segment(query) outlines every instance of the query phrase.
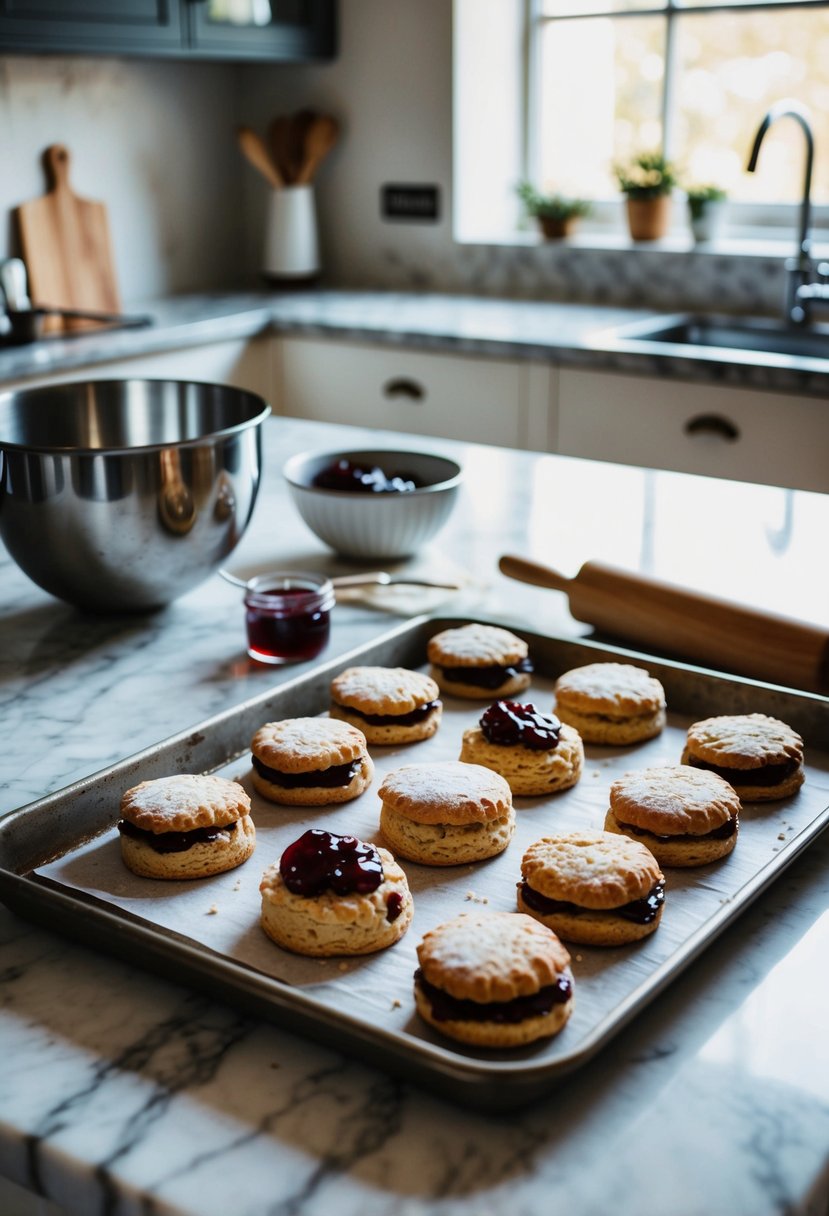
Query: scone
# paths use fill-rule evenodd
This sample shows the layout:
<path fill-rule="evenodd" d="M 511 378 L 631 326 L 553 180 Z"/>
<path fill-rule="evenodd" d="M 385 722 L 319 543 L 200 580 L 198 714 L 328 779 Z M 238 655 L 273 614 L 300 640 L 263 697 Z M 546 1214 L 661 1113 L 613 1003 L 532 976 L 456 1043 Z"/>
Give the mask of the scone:
<path fill-rule="evenodd" d="M 555 711 L 560 720 L 576 729 L 587 744 L 626 745 L 652 738 L 661 733 L 666 721 L 665 695 L 661 684 L 644 669 L 630 664 L 609 662 L 601 662 L 582 666 L 563 673 L 555 683 Z"/>
<path fill-rule="evenodd" d="M 429 676 L 403 668 L 367 667 L 351 667 L 339 674 L 331 683 L 331 717 L 349 722 L 362 731 L 369 744 L 386 745 L 409 743 L 426 739 L 435 734 L 440 723 L 442 708 L 437 684 Z"/>
<path fill-rule="evenodd" d="M 569 953 L 553 932 L 535 920 L 521 913 L 464 914 L 427 932 L 417 950 L 419 967 L 415 974 L 415 1000 L 418 1013 L 430 1025 L 451 1038 L 477 1046 L 500 1048 L 518 1047 L 559 1033 L 572 1013 L 574 988 Z"/>
<path fill-rule="evenodd" d="M 661 865 L 672 867 L 689 867 L 705 865 L 731 853 L 736 844 L 739 825 L 740 799 L 732 787 L 724 779 L 713 773 L 684 766 L 650 768 L 625 774 L 611 784 L 605 830 L 628 836 L 645 844 Z"/>
<path fill-rule="evenodd" d="M 360 730 L 346 723 L 308 716 L 267 723 L 256 732 L 251 743 L 254 788 L 264 797 L 274 802 L 287 805 L 322 805 L 346 802 L 359 796 L 371 783 L 375 766 L 368 753 L 365 736 Z"/>
<path fill-rule="evenodd" d="M 665 897 L 664 876 L 653 854 L 641 842 L 607 832 L 579 831 L 541 838 L 528 848 L 522 861 L 522 880 L 518 886 L 518 909 L 543 923 L 565 941 L 595 946 L 616 946 L 638 941 L 654 932 L 660 923 Z"/>
<path fill-rule="evenodd" d="M 388 774 L 378 790 L 382 802 L 380 826 L 384 838 L 394 852 L 411 861 L 427 865 L 448 866 L 480 861 L 501 853 L 511 840 L 516 822 L 510 789 L 505 779 L 483 766 L 455 761 L 445 761 L 429 764 L 405 766 Z"/>
<path fill-rule="evenodd" d="M 528 687 L 533 669 L 526 642 L 503 628 L 479 623 L 471 624 L 439 632 L 430 639 L 427 646 L 427 657 L 432 666 L 431 673 L 442 691 L 455 696 L 470 699 L 490 699 L 515 695 Z"/>
<path fill-rule="evenodd" d="M 122 858 L 129 869 L 143 877 L 182 880 L 198 879 L 222 873 L 238 866 L 250 857 L 255 847 L 255 829 L 250 813 L 250 798 L 238 783 L 218 776 L 180 774 L 143 782 L 125 792 L 120 803 L 121 820 L 118 825 Z"/>
<path fill-rule="evenodd" d="M 804 782 L 803 755 L 803 740 L 793 729 L 781 721 L 763 714 L 753 714 L 711 717 L 694 724 L 689 728 L 681 762 L 694 768 L 714 772 L 729 782 L 743 801 L 754 802 L 777 800 L 793 795 Z"/>
<path fill-rule="evenodd" d="M 268 867 L 261 880 L 261 924 L 266 934 L 281 947 L 296 953 L 319 957 L 372 954 L 391 945 L 403 937 L 413 917 L 413 903 L 405 874 L 389 852 L 349 836 L 337 835 L 321 829 L 310 829 L 285 850 L 280 860 Z"/>
<path fill-rule="evenodd" d="M 575 729 L 562 723 L 553 715 L 542 715 L 533 705 L 499 700 L 485 710 L 478 726 L 464 731 L 459 760 L 480 764 L 498 773 L 506 779 L 514 796 L 536 796 L 554 793 L 571 787 L 578 782 L 583 769 L 584 753 L 581 738 Z"/>

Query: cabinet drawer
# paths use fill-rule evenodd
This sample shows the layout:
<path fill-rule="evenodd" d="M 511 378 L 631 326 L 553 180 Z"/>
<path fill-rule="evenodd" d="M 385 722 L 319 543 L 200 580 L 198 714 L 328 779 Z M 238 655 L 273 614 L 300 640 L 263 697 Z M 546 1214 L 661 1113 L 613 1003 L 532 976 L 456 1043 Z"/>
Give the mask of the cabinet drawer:
<path fill-rule="evenodd" d="M 519 364 L 506 361 L 299 338 L 282 338 L 280 411 L 293 416 L 515 447 L 523 446 L 526 370 Z"/>
<path fill-rule="evenodd" d="M 742 389 L 561 368 L 559 378 L 557 450 L 563 454 L 765 484 L 826 492 L 829 488 L 829 403 L 819 399 Z"/>

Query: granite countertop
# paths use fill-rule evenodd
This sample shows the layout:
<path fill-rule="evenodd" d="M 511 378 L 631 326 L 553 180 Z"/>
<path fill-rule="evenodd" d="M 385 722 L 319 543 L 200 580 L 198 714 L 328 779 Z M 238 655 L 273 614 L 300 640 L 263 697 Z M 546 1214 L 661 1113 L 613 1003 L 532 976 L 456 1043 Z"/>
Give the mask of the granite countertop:
<path fill-rule="evenodd" d="M 3 970 L 0 1173 L 76 1214 L 185 1216 L 541 1216 L 565 1210 L 573 1216 L 640 1216 L 657 1203 L 662 1216 L 819 1216 L 829 1203 L 829 988 L 824 981 L 829 935 L 829 832 L 811 845 L 707 951 L 596 1058 L 565 1079 L 547 1100 L 502 1117 L 464 1110 L 360 1063 L 45 931 L 2 909 Z M 827 496 L 435 440 L 430 447 L 460 457 L 467 477 L 455 512 L 440 538 L 405 568 L 462 577 L 464 591 L 431 609 L 570 636 L 583 633 L 560 594 L 508 581 L 496 571 L 499 553 L 515 551 L 573 574 L 586 558 L 598 558 L 793 614 L 821 619 L 827 599 L 827 571 L 814 561 L 829 530 Z M 260 667 L 245 658 L 240 593 L 216 576 L 156 615 L 87 617 L 36 588 L 6 557 L 0 563 L 0 692 L 4 708 L 3 811 L 23 805 L 308 669 Z M 265 476 L 252 524 L 229 565 L 239 573 L 289 566 L 342 572 L 345 568 L 305 528 L 289 503 L 279 470 L 290 452 L 376 443 L 377 433 L 275 417 L 265 424 Z M 326 658 L 335 658 L 400 623 L 404 611 L 338 604 Z M 695 543 L 710 535 L 740 539 L 737 546 Z"/>
<path fill-rule="evenodd" d="M 152 316 L 151 326 L 62 339 L 49 339 L 27 346 L 0 349 L 0 385 L 36 376 L 54 375 L 80 367 L 169 350 L 270 333 L 299 334 L 494 357 L 548 361 L 653 376 L 666 376 L 825 397 L 829 383 L 829 340 L 826 360 L 757 352 L 708 351 L 689 355 L 670 347 L 667 351 L 639 350 L 616 334 L 616 328 L 654 316 L 650 311 L 565 303 L 449 295 L 336 290 L 281 292 L 202 293 L 137 304 L 128 311 Z"/>

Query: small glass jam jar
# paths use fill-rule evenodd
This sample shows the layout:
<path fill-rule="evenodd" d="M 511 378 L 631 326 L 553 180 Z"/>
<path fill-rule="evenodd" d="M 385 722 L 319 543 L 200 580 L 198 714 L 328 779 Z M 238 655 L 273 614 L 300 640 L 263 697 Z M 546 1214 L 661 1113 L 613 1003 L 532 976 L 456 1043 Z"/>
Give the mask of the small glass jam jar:
<path fill-rule="evenodd" d="M 248 642 L 247 653 L 252 659 L 269 664 L 284 664 L 312 659 L 322 651 L 328 642 L 330 633 L 330 614 L 335 602 L 333 585 L 326 576 L 300 572 L 280 572 L 251 579 L 247 585 L 244 598 Z"/>

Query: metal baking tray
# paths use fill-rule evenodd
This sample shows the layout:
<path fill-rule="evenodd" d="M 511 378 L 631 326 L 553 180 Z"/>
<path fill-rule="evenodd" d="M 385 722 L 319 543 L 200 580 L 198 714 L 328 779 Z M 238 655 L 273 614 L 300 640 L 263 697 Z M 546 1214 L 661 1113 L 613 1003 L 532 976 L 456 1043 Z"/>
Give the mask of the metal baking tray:
<path fill-rule="evenodd" d="M 415 902 L 415 919 L 404 939 L 387 951 L 357 959 L 313 960 L 290 955 L 267 940 L 258 923 L 260 873 L 309 825 L 377 840 L 379 806 L 376 791 L 384 773 L 402 764 L 458 757 L 462 729 L 477 722 L 485 703 L 445 699 L 442 725 L 432 740 L 397 748 L 371 748 L 377 771 L 371 788 L 351 803 L 323 808 L 280 808 L 258 797 L 250 785 L 249 739 L 266 720 L 325 713 L 331 677 L 351 664 L 424 667 L 428 638 L 439 630 L 467 623 L 468 618 L 417 618 L 374 641 L 7 816 L 0 824 L 0 898 L 25 917 L 346 1052 L 480 1110 L 516 1107 L 546 1094 L 563 1077 L 592 1058 L 779 875 L 829 822 L 829 700 L 586 641 L 565 640 L 523 631 L 536 667 L 533 684 L 521 698 L 549 711 L 554 678 L 563 671 L 597 659 L 638 662 L 663 682 L 668 704 L 668 726 L 657 739 L 626 748 L 586 747 L 585 773 L 575 788 L 543 799 L 516 799 L 517 831 L 506 853 L 479 865 L 436 869 L 405 863 Z M 798 795 L 780 802 L 745 806 L 737 847 L 727 860 L 696 870 L 667 870 L 667 896 L 662 922 L 656 934 L 633 946 L 609 949 L 570 946 L 576 992 L 575 1013 L 557 1038 L 512 1051 L 487 1051 L 452 1042 L 421 1022 L 414 1010 L 412 983 L 418 941 L 430 927 L 463 911 L 513 910 L 521 857 L 528 843 L 551 831 L 603 826 L 609 783 L 621 772 L 660 763 L 677 763 L 688 724 L 713 713 L 764 712 L 789 722 L 806 740 L 807 778 Z M 139 781 L 177 772 L 218 772 L 241 781 L 252 794 L 258 848 L 251 859 L 235 871 L 190 884 L 143 880 L 124 869 L 116 831 L 121 793 Z"/>

